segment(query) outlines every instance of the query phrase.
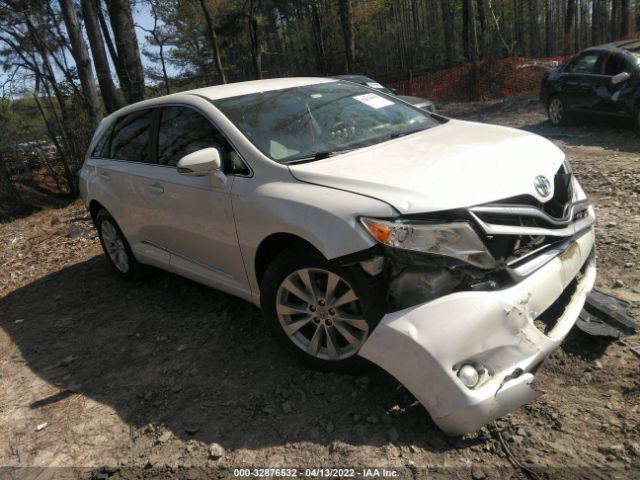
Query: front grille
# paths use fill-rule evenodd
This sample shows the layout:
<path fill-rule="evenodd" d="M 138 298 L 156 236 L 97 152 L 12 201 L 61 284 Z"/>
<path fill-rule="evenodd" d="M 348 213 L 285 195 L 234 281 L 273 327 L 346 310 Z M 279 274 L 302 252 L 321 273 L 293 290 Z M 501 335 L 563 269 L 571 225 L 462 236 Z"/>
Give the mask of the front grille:
<path fill-rule="evenodd" d="M 560 171 L 558 171 L 554 177 L 554 194 L 552 198 L 541 206 L 542 210 L 553 218 L 563 218 L 568 214 L 567 210 L 570 205 L 570 201 L 573 196 L 573 190 L 572 173 L 564 173 L 564 168 Z"/>
<path fill-rule="evenodd" d="M 486 235 L 489 248 L 494 256 L 505 261 L 509 265 L 528 259 L 548 249 L 592 225 L 596 219 L 588 200 L 574 201 L 572 174 L 564 164 L 555 175 L 553 197 L 543 204 L 532 196 L 526 195 L 510 198 L 489 204 L 472 207 L 469 211 L 473 218 Z"/>

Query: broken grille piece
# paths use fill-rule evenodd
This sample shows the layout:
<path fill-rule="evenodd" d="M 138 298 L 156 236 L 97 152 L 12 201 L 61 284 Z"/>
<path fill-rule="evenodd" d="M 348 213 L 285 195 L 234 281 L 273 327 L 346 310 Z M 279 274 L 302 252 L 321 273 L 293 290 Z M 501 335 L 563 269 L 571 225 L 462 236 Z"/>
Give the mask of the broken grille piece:
<path fill-rule="evenodd" d="M 577 327 L 586 333 L 596 336 L 606 336 L 614 338 L 618 338 L 635 334 L 640 327 L 627 313 L 630 305 L 628 302 L 614 297 L 597 290 L 593 290 L 588 296 L 584 307 L 576 323 Z"/>

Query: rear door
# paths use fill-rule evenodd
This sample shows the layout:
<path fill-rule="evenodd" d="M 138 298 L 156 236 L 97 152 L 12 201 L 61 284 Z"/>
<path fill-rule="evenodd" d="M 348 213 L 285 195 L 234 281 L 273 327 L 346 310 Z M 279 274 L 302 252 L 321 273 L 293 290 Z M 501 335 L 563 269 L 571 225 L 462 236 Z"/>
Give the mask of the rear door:
<path fill-rule="evenodd" d="M 222 134 L 201 112 L 190 106 L 175 105 L 163 107 L 159 113 L 157 144 L 157 163 L 149 180 L 158 190 L 154 203 L 158 220 L 154 226 L 153 238 L 171 253 L 171 270 L 182 275 L 227 291 L 248 290 L 248 283 L 238 243 L 230 196 L 231 187 L 234 179 L 231 164 L 239 158 L 236 152 Z M 207 147 L 218 148 L 224 168 L 227 172 L 225 184 L 212 181 L 209 176 L 189 177 L 178 174 L 176 165 L 183 156 Z"/>
<path fill-rule="evenodd" d="M 564 97 L 568 108 L 572 110 L 593 110 L 600 101 L 597 90 L 603 80 L 603 75 L 600 74 L 602 52 L 592 50 L 581 53 L 577 56 L 566 66 L 561 75 L 563 84 Z"/>
<path fill-rule="evenodd" d="M 105 199 L 106 207 L 115 218 L 137 257 L 144 262 L 167 268 L 169 262 L 169 255 L 159 243 L 156 226 L 159 220 L 156 205 L 157 191 L 151 174 L 156 167 L 155 155 L 153 142 L 155 117 L 159 113 L 156 108 L 138 110 L 122 116 L 115 122 L 109 141 L 105 144 L 98 172 L 99 181 L 103 184 L 108 195 Z"/>

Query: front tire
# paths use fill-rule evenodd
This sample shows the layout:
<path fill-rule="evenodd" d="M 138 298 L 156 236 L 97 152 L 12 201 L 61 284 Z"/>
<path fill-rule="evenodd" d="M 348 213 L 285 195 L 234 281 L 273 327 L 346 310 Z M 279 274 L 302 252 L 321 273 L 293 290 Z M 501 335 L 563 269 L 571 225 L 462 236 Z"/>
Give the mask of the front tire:
<path fill-rule="evenodd" d="M 567 110 L 565 102 L 559 94 L 551 96 L 547 103 L 547 112 L 549 121 L 555 126 L 559 126 L 566 125 L 569 121 L 569 113 Z"/>
<path fill-rule="evenodd" d="M 368 365 L 367 361 L 356 355 L 383 314 L 376 290 L 377 280 L 360 270 L 358 266 L 347 268 L 332 264 L 318 254 L 298 252 L 284 252 L 274 260 L 265 273 L 261 283 L 261 307 L 265 321 L 278 341 L 307 365 L 320 370 L 347 371 L 359 370 Z"/>
<path fill-rule="evenodd" d="M 113 218 L 106 210 L 102 209 L 97 214 L 95 218 L 95 225 L 98 232 L 100 241 L 108 261 L 113 270 L 123 279 L 131 281 L 139 279 L 143 274 L 143 266 L 136 260 L 124 235 L 116 222 Z"/>

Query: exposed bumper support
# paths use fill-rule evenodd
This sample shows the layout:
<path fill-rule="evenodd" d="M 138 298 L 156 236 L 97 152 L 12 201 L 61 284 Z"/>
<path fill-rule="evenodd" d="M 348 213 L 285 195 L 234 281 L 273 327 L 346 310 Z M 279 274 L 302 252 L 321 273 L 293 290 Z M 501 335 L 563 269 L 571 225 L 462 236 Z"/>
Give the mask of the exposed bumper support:
<path fill-rule="evenodd" d="M 475 430 L 490 421 L 536 398 L 540 394 L 529 387 L 534 376 L 528 372 L 514 378 L 510 375 L 517 369 L 527 372 L 543 360 L 565 337 L 575 322 L 595 281 L 594 234 L 592 228 L 587 230 L 560 254 L 513 287 L 497 291 L 470 291 L 453 293 L 423 304 L 386 315 L 360 350 L 359 354 L 382 367 L 396 377 L 421 402 L 441 429 L 449 434 L 458 435 Z M 576 288 L 553 327 L 546 335 L 534 325 L 534 320 L 559 299 L 567 287 Z M 474 389 L 465 387 L 457 376 L 458 368 L 464 364 L 480 365 L 488 372 Z"/>

